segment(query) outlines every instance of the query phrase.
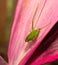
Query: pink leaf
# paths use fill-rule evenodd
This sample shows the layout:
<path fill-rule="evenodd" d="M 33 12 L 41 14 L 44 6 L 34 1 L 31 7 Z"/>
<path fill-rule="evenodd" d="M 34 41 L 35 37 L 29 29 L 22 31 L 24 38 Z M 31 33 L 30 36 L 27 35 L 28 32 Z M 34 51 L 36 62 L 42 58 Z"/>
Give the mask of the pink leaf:
<path fill-rule="evenodd" d="M 55 24 L 57 22 L 58 18 L 58 7 L 57 9 L 58 4 L 58 0 L 54 1 L 56 0 L 18 0 L 18 1 L 14 17 L 13 24 L 12 25 L 10 38 L 9 43 L 8 53 L 9 65 L 19 65 L 17 64 L 22 65 L 24 65 L 31 56 L 36 49 L 40 44 L 41 42 L 51 29 Z M 42 30 L 41 31 L 37 39 L 37 40 L 30 42 L 32 43 L 26 42 L 25 41 L 26 36 L 30 33 L 31 29 L 33 15 L 34 15 L 37 5 L 38 5 L 38 9 L 34 19 L 34 25 L 35 29 L 40 28 L 44 26 L 48 23 L 50 23 L 47 27 Z"/>
<path fill-rule="evenodd" d="M 7 65 L 6 61 L 0 56 L 0 65 Z"/>

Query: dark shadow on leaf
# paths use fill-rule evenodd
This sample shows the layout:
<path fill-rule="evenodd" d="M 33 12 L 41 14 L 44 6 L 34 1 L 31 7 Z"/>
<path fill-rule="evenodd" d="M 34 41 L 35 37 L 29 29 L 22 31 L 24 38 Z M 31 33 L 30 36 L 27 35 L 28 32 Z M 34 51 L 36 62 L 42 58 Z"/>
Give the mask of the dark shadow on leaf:
<path fill-rule="evenodd" d="M 36 60 L 38 56 L 39 57 L 43 52 L 44 54 L 44 50 L 45 51 L 50 47 L 51 43 L 55 41 L 56 39 L 57 37 L 58 39 L 58 21 L 55 25 L 47 35 L 38 47 L 30 58 L 27 62 L 26 65 L 28 65 Z"/>

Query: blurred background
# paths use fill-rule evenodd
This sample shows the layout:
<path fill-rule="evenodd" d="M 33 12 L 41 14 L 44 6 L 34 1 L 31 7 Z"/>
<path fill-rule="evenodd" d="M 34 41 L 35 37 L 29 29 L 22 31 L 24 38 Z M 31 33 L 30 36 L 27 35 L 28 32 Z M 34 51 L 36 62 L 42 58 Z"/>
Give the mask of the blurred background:
<path fill-rule="evenodd" d="M 16 3 L 17 0 L 0 0 L 0 55 L 3 56 L 6 61 L 7 61 L 7 50 L 9 37 L 11 24 L 12 23 L 14 11 Z"/>
<path fill-rule="evenodd" d="M 7 62 L 7 54 L 8 42 L 10 33 L 10 29 L 13 18 L 14 12 L 16 6 L 17 0 L 0 0 L 0 54 Z M 56 64 L 57 62 L 56 60 L 55 62 L 44 64 L 45 65 L 58 65 Z"/>

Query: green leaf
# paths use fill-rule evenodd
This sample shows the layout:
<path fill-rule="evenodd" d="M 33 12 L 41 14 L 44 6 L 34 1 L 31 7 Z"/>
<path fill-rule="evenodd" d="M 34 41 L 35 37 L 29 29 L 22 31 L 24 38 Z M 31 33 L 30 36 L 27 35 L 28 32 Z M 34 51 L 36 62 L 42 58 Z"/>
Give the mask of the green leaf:
<path fill-rule="evenodd" d="M 40 29 L 35 29 L 37 30 L 32 30 L 32 32 L 30 32 L 30 34 L 26 37 L 25 42 L 28 42 L 34 38 L 36 38 L 40 31 Z"/>

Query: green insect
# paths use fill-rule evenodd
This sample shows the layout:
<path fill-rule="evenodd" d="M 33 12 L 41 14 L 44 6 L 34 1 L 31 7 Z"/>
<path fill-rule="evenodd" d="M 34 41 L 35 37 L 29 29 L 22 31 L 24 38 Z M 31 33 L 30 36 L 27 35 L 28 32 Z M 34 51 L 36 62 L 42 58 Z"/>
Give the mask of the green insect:
<path fill-rule="evenodd" d="M 39 29 L 35 29 L 37 30 L 32 30 L 28 36 L 26 37 L 25 41 L 28 42 L 34 38 L 36 38 L 40 31 Z"/>
<path fill-rule="evenodd" d="M 28 42 L 34 39 L 35 37 L 36 39 L 39 34 L 41 29 L 45 28 L 47 25 L 41 28 L 37 29 L 34 28 L 34 17 L 36 13 L 35 11 L 35 13 L 32 20 L 32 30 L 28 35 L 25 40 L 25 42 Z M 36 10 L 37 12 L 37 8 L 38 8 L 37 6 Z"/>

